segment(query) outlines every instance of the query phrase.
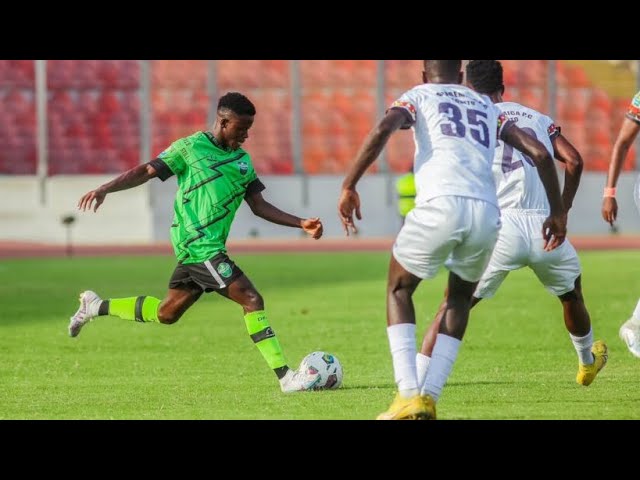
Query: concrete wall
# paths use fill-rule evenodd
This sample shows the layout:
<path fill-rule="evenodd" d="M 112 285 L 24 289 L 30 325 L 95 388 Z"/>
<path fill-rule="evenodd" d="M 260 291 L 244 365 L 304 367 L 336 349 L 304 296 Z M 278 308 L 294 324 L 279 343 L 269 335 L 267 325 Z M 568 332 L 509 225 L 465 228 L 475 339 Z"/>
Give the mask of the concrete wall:
<path fill-rule="evenodd" d="M 40 188 L 38 178 L 29 176 L 0 177 L 0 240 L 26 241 L 48 243 L 65 243 L 66 228 L 61 225 L 62 216 L 71 214 L 75 215 L 76 221 L 72 228 L 73 241 L 78 244 L 147 243 L 152 239 L 152 219 L 147 186 L 109 195 L 97 213 L 77 211 L 77 202 L 83 194 L 112 179 L 114 176 L 57 176 L 48 178 L 45 184 L 45 204 L 40 203 Z"/>
<path fill-rule="evenodd" d="M 337 215 L 337 204 L 342 178 L 337 176 L 314 176 L 307 179 L 295 176 L 282 177 L 266 176 L 260 178 L 267 187 L 263 193 L 264 197 L 279 208 L 299 216 L 320 216 L 325 226 L 325 235 L 329 237 L 343 236 L 343 231 Z M 401 225 L 396 210 L 396 201 L 394 187 L 395 178 L 381 175 L 368 175 L 361 180 L 358 189 L 361 197 L 363 221 L 358 223 L 361 235 L 375 237 L 395 235 Z M 605 174 L 588 172 L 583 174 L 580 188 L 570 215 L 569 226 L 570 234 L 609 234 L 609 226 L 602 219 L 600 213 L 603 189 L 606 178 Z M 254 216 L 244 203 L 237 215 L 231 233 L 232 238 L 245 238 L 252 236 L 275 238 L 300 237 L 301 231 L 271 224 Z M 633 190 L 637 175 L 633 173 L 623 173 L 618 183 L 619 216 L 617 226 L 621 233 L 640 234 L 640 216 L 633 200 Z M 175 181 L 169 180 L 165 184 L 155 183 L 152 187 L 154 218 L 154 241 L 166 240 L 172 217 L 173 196 L 176 188 Z M 307 199 L 303 194 L 303 184 L 308 181 L 309 193 Z"/>
<path fill-rule="evenodd" d="M 343 177 L 331 176 L 317 176 L 305 178 L 301 176 L 260 176 L 267 189 L 262 193 L 265 198 L 280 209 L 301 217 L 319 216 L 322 220 L 326 237 L 338 237 L 344 235 L 337 213 L 337 203 Z M 361 235 L 375 237 L 395 235 L 400 226 L 400 221 L 396 213 L 392 179 L 379 175 L 365 176 L 358 187 L 363 204 L 362 213 L 364 219 L 359 225 Z M 299 230 L 276 225 L 254 216 L 244 202 L 237 214 L 229 238 L 241 239 L 250 237 L 281 238 L 294 238 L 304 234 Z M 153 200 L 154 222 L 154 240 L 158 241 L 167 240 L 173 212 L 173 198 L 176 188 L 175 180 L 171 179 L 164 183 L 156 182 L 151 186 Z M 308 185 L 308 197 L 303 194 L 305 184 Z"/>
<path fill-rule="evenodd" d="M 97 214 L 77 212 L 76 205 L 82 194 L 112 179 L 112 176 L 58 176 L 47 179 L 45 186 L 45 204 L 40 203 L 40 188 L 37 178 L 28 176 L 0 177 L 0 240 L 65 243 L 65 229 L 60 222 L 62 215 L 75 214 L 77 219 L 72 231 L 74 242 L 82 244 L 130 244 L 167 241 L 173 213 L 173 198 L 176 188 L 175 178 L 165 182 L 153 181 L 138 188 L 109 195 Z M 343 233 L 337 214 L 337 203 L 342 176 L 287 177 L 265 176 L 260 178 L 268 188 L 262 194 L 272 203 L 282 209 L 298 216 L 318 216 L 324 221 L 326 237 L 341 237 Z M 392 236 L 397 233 L 400 223 L 395 207 L 394 178 L 381 175 L 367 175 L 361 181 L 359 187 L 362 203 L 363 221 L 358 223 L 361 236 L 375 237 Z M 570 215 L 569 234 L 608 234 L 610 229 L 601 218 L 600 213 L 605 174 L 588 172 L 583 175 L 582 183 Z M 237 214 L 230 238 L 295 238 L 302 235 L 301 231 L 272 224 L 254 216 L 244 203 Z M 640 217 L 633 200 L 633 188 L 637 176 L 634 172 L 621 175 L 618 187 L 619 218 L 618 227 L 622 234 L 640 234 Z"/>
<path fill-rule="evenodd" d="M 581 183 L 572 209 L 569 215 L 569 234 L 607 234 L 610 230 L 609 226 L 602 218 L 601 211 L 603 192 L 607 174 L 586 172 L 582 176 Z M 634 173 L 622 173 L 619 179 L 617 187 L 617 199 L 619 210 L 616 224 L 620 233 L 629 234 L 640 234 L 640 216 L 634 201 L 634 186 L 638 175 Z"/>

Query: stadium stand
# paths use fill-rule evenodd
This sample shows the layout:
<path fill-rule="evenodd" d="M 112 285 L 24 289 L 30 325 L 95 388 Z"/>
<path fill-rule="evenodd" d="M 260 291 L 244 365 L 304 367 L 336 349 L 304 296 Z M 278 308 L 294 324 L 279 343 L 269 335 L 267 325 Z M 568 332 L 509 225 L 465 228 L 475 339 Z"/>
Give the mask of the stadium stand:
<path fill-rule="evenodd" d="M 133 60 L 51 60 L 47 62 L 49 175 L 92 173 L 114 173 L 140 163 L 140 62 Z M 219 60 L 214 63 L 202 60 L 153 60 L 151 64 L 152 98 L 152 155 L 157 154 L 177 138 L 209 127 L 213 99 L 209 95 L 208 74 L 216 71 L 215 94 L 236 90 L 247 94 L 257 106 L 259 115 L 246 146 L 261 173 L 286 175 L 294 173 L 290 82 L 292 62 L 285 60 Z M 385 106 L 376 105 L 377 60 L 303 60 L 298 62 L 301 84 L 301 130 L 303 169 L 310 174 L 342 174 L 354 156 L 357 148 L 377 120 L 379 107 L 385 107 L 404 91 L 420 82 L 421 60 L 389 60 L 384 62 Z M 556 61 L 556 120 L 583 154 L 587 170 L 606 171 L 611 146 L 633 91 L 635 61 Z M 0 139 L 6 147 L 0 155 L 0 175 L 36 174 L 35 62 L 31 60 L 0 60 L 0 96 L 4 107 L 0 113 Z M 548 111 L 548 63 L 542 60 L 503 60 L 507 97 L 542 111 Z M 410 133 L 402 132 L 393 137 L 387 147 L 387 160 L 391 172 L 404 173 L 411 164 L 414 149 Z M 635 168 L 635 147 L 623 166 L 626 171 Z M 377 163 L 371 171 L 380 171 Z"/>

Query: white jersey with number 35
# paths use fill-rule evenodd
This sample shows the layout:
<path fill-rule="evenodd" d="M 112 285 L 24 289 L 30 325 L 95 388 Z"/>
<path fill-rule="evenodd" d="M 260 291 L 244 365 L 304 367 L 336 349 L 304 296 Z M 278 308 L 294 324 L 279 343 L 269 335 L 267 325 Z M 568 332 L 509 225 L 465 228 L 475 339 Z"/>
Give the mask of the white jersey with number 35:
<path fill-rule="evenodd" d="M 508 123 L 488 97 L 477 93 L 465 86 L 454 84 L 425 84 L 414 87 L 403 95 L 389 107 L 403 110 L 408 118 L 402 129 L 413 127 L 415 146 L 414 168 L 416 188 L 416 205 L 422 204 L 436 197 L 449 195 L 473 198 L 489 202 L 497 206 L 496 188 L 491 170 L 497 139 Z"/>
<path fill-rule="evenodd" d="M 499 141 L 493 164 L 493 172 L 497 190 L 499 205 L 501 209 L 520 209 L 549 211 L 549 205 L 546 193 L 534 163 L 530 158 L 501 141 Z M 552 140 L 560 134 L 560 130 L 551 118 L 523 105 L 513 102 L 503 102 L 496 105 L 505 117 L 514 122 L 519 127 L 542 143 L 543 143 L 553 158 L 554 154 Z"/>

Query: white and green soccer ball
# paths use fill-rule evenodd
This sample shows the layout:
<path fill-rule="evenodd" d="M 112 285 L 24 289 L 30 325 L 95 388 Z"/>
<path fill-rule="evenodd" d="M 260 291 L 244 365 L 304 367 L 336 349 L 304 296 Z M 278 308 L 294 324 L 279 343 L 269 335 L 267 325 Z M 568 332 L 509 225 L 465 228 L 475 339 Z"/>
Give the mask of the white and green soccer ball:
<path fill-rule="evenodd" d="M 304 358 L 300 365 L 299 370 L 312 374 L 318 372 L 320 375 L 320 381 L 315 385 L 314 389 L 318 390 L 329 389 L 336 389 L 341 386 L 343 379 L 343 371 L 341 363 L 335 355 L 321 351 L 317 351 L 311 353 Z"/>

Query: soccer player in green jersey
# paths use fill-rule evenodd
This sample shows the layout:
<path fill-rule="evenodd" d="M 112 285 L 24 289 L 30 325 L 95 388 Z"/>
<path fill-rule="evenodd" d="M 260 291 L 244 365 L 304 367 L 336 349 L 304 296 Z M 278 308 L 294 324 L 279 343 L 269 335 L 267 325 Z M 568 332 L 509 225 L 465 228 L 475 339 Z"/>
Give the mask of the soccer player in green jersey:
<path fill-rule="evenodd" d="M 323 226 L 319 218 L 303 219 L 280 210 L 264 199 L 261 193 L 265 188 L 254 170 L 250 155 L 241 148 L 254 121 L 256 110 L 251 101 L 241 93 L 231 92 L 220 98 L 217 110 L 217 119 L 211 131 L 199 132 L 178 140 L 151 162 L 131 169 L 113 180 L 86 194 L 79 200 L 78 209 L 85 211 L 93 207 L 94 213 L 104 201 L 107 194 L 136 187 L 156 177 L 164 181 L 175 174 L 178 184 L 174 207 L 174 219 L 171 229 L 171 239 L 178 263 L 169 282 L 169 290 L 163 300 L 149 296 L 141 296 L 103 300 L 95 292 L 87 291 L 80 294 L 80 307 L 70 320 L 69 335 L 75 338 L 86 323 L 99 316 L 115 316 L 128 320 L 174 324 L 199 299 L 203 292 L 217 292 L 242 306 L 247 330 L 268 365 L 276 374 L 284 393 L 313 389 L 320 375 L 290 369 L 266 314 L 263 298 L 240 268 L 227 256 L 225 245 L 235 214 L 244 198 L 255 215 L 276 224 L 302 229 L 314 239 L 322 237 Z"/>

